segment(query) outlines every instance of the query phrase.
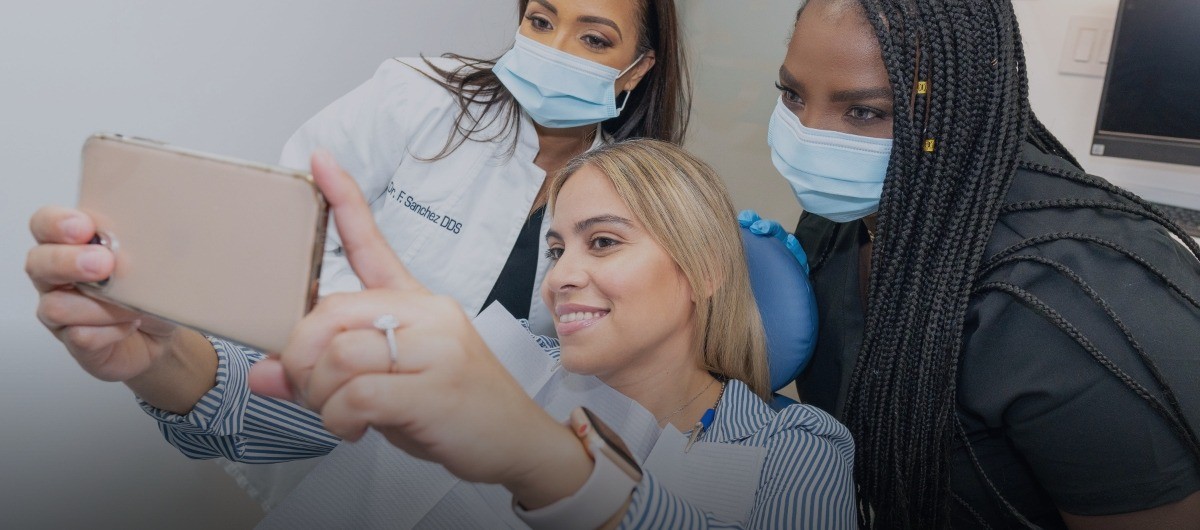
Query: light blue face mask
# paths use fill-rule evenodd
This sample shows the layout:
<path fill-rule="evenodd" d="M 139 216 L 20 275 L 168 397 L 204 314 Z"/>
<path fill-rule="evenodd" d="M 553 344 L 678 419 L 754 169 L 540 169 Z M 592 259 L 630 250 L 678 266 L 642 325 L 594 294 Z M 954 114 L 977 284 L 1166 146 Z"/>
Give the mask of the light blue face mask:
<path fill-rule="evenodd" d="M 626 69 L 622 71 L 555 49 L 518 34 L 514 46 L 496 62 L 493 72 L 535 122 L 548 128 L 567 128 L 595 124 L 619 115 L 628 99 L 628 93 L 620 108 L 616 106 L 615 81 L 643 60 L 644 54 Z"/>
<path fill-rule="evenodd" d="M 812 129 L 804 126 L 796 115 L 788 109 L 780 99 L 770 120 L 768 139 L 774 165 L 790 184 L 803 208 L 808 211 L 839 223 L 860 219 L 877 211 L 893 143 L 891 139 L 872 138 L 831 131 Z"/>

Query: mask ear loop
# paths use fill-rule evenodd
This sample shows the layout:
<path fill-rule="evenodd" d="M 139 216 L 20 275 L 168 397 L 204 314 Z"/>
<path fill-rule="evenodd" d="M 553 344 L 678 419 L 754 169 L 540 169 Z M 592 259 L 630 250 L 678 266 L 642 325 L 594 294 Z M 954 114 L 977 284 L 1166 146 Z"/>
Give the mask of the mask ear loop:
<path fill-rule="evenodd" d="M 621 104 L 616 110 L 617 114 L 620 115 L 623 111 L 631 96 L 631 91 L 625 91 L 621 93 L 625 96 Z"/>
<path fill-rule="evenodd" d="M 643 52 L 633 63 L 617 75 L 617 79 L 621 78 L 639 64 L 646 57 L 646 52 Z M 625 95 L 625 97 L 621 104 L 617 109 L 617 114 L 620 115 L 623 111 L 631 96 L 631 90 L 621 92 Z"/>

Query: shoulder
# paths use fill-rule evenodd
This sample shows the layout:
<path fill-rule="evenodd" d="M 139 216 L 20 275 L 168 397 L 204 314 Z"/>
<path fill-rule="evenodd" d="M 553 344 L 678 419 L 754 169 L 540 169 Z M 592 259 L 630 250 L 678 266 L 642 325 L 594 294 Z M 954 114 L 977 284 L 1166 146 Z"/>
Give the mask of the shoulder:
<path fill-rule="evenodd" d="M 1051 248 L 1053 242 L 1072 241 L 1087 243 L 1085 247 L 1097 250 L 1119 246 L 1145 253 L 1158 254 L 1166 250 L 1170 254 L 1181 254 L 1183 246 L 1173 239 L 1165 227 L 1148 215 L 1141 199 L 1098 176 L 1088 174 L 1061 158 L 1043 153 L 1027 144 L 1021 154 L 1018 169 L 1004 200 L 985 256 L 991 257 L 1022 242 L 1041 249 Z"/>
<path fill-rule="evenodd" d="M 852 436 L 847 428 L 827 413 L 811 405 L 795 404 L 776 411 L 752 393 L 743 382 L 731 380 L 727 389 L 726 416 L 722 422 L 723 431 L 717 436 L 731 442 L 740 442 L 766 447 L 769 455 L 809 460 L 818 454 L 823 459 L 840 461 L 849 465 L 853 460 L 854 447 Z"/>
<path fill-rule="evenodd" d="M 964 329 L 964 348 L 959 370 L 958 401 L 968 414 L 992 428 L 1004 428 L 1035 467 L 1063 471 L 1063 477 L 1081 477 L 1091 463 L 1132 458 L 1120 454 L 1157 454 L 1159 463 L 1140 466 L 1147 474 L 1182 451 L 1170 435 L 1173 423 L 1157 417 L 1153 407 L 1178 400 L 1183 415 L 1195 426 L 1200 423 L 1200 351 L 1200 261 L 1145 212 L 1137 198 L 1052 156 L 1026 151 L 979 270 Z M 1075 435 L 1097 425 L 1107 425 L 1107 445 L 1083 447 Z M 1085 465 L 1064 470 L 1064 454 Z M 1168 449 L 1141 447 L 1153 437 Z"/>
<path fill-rule="evenodd" d="M 742 435 L 742 439 L 730 439 L 725 442 L 759 447 L 764 452 L 757 496 L 759 505 L 776 505 L 776 515 L 792 513 L 795 518 L 789 525 L 772 524 L 768 526 L 826 527 L 830 517 L 851 521 L 847 528 L 852 527 L 854 492 L 854 443 L 849 430 L 830 415 L 810 405 L 794 404 L 776 411 L 755 396 L 743 385 L 737 383 L 733 389 L 740 407 L 735 426 L 727 434 Z M 803 513 L 790 512 L 800 505 Z M 765 517 L 773 510 L 766 510 L 760 514 Z"/>
<path fill-rule="evenodd" d="M 1078 304 L 1103 310 L 1103 306 L 1092 300 L 1098 297 L 1117 310 L 1141 306 L 1157 298 L 1176 299 L 1181 295 L 1171 284 L 1189 288 L 1200 284 L 1200 261 L 1143 206 L 1141 199 L 1097 177 L 1085 174 L 1062 159 L 1043 154 L 1027 146 L 1019 169 L 1005 199 L 976 279 L 976 308 L 993 313 L 1014 301 L 1018 289 L 1055 308 Z M 1190 296 L 1200 296 L 1200 292 L 1190 288 Z M 1009 301 L 1001 304 L 989 303 L 997 299 Z M 1034 300 L 1026 298 L 1026 306 Z"/>
<path fill-rule="evenodd" d="M 412 103 L 414 110 L 429 104 L 438 106 L 454 102 L 454 95 L 438 82 L 445 77 L 439 71 L 451 71 L 464 66 L 462 62 L 450 58 L 394 57 L 383 61 L 377 68 L 370 82 L 380 94 L 393 99 L 401 98 Z"/>
<path fill-rule="evenodd" d="M 802 404 L 793 404 L 777 412 L 768 429 L 768 438 L 771 446 L 790 450 L 797 447 L 819 448 L 828 453 L 829 457 L 849 464 L 853 462 L 854 448 L 853 439 L 848 429 L 829 414 L 814 406 Z"/>

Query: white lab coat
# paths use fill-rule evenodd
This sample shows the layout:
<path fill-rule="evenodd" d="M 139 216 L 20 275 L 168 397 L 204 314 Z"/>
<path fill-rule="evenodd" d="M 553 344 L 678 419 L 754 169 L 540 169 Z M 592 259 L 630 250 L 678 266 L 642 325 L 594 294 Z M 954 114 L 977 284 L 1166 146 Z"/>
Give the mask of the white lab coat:
<path fill-rule="evenodd" d="M 472 316 L 477 313 L 497 280 L 546 174 L 533 163 L 539 148 L 532 121 L 524 117 L 511 158 L 506 154 L 512 140 L 512 131 L 495 142 L 465 142 L 443 160 L 426 161 L 443 150 L 460 109 L 452 94 L 420 73 L 434 74 L 421 59 L 390 59 L 380 66 L 373 78 L 324 109 L 300 128 L 285 146 L 280 164 L 306 170 L 311 152 L 319 146 L 331 150 L 340 164 L 358 180 L 386 239 L 416 277 L 434 292 L 455 297 Z M 360 289 L 360 284 L 339 250 L 340 242 L 335 231 L 330 230 L 321 279 L 322 293 Z M 529 309 L 532 332 L 553 335 L 552 321 L 536 292 Z M 540 285 L 549 263 L 540 251 L 535 285 Z M 454 68 L 456 60 L 433 59 L 441 68 Z M 489 137 L 504 124 L 498 119 L 481 137 Z"/>
<path fill-rule="evenodd" d="M 308 171 L 310 154 L 319 147 L 330 150 L 340 165 L 358 181 L 385 238 L 417 279 L 434 292 L 458 299 L 470 316 L 478 313 L 500 274 L 546 175 L 534 162 L 540 146 L 532 121 L 523 115 L 514 153 L 507 157 L 513 131 L 487 144 L 468 140 L 442 160 L 427 161 L 443 150 L 460 109 L 453 95 L 421 73 L 434 74 L 421 58 L 385 60 L 372 78 L 319 112 L 299 129 L 284 147 L 280 165 Z M 258 500 L 270 508 L 289 493 L 320 459 L 271 465 L 230 464 L 225 468 Z M 340 239 L 331 224 L 321 274 L 321 293 L 359 290 L 362 286 L 340 249 Z M 538 264 L 529 314 L 531 331 L 543 335 L 554 335 L 553 322 L 537 291 L 548 268 L 544 238 L 539 236 Z M 457 67 L 456 60 L 439 58 L 432 60 L 442 69 Z M 489 138 L 504 124 L 501 118 L 480 134 Z M 546 215 L 541 230 L 544 236 L 550 217 Z M 599 133 L 594 147 L 605 141 Z"/>

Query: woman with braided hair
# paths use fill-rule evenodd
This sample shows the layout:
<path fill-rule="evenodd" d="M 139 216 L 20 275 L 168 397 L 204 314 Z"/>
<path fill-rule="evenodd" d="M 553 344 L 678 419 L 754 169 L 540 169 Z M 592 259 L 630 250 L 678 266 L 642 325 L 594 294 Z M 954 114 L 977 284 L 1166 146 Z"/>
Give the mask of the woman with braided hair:
<path fill-rule="evenodd" d="M 795 231 L 809 257 L 821 319 L 817 351 L 798 384 L 802 398 L 842 419 L 855 435 L 860 522 L 868 528 L 1200 528 L 1200 247 L 1144 200 L 1085 172 L 1031 112 L 1020 36 L 1009 0 L 813 0 L 801 8 L 779 79 L 780 99 L 769 128 L 773 159 L 806 210 Z"/>

